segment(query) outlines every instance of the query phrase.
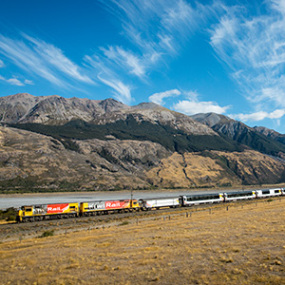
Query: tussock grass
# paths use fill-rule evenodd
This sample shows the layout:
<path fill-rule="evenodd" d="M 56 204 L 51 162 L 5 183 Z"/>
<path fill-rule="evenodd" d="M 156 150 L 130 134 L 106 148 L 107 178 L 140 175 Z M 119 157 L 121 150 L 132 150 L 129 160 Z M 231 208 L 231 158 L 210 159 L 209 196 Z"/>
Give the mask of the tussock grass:
<path fill-rule="evenodd" d="M 4 242 L 0 244 L 0 256 L 2 264 L 0 268 L 1 284 L 80 284 L 212 284 L 285 284 L 285 244 L 284 240 L 285 218 L 285 198 L 280 201 L 274 200 L 269 203 L 252 203 L 240 205 L 230 205 L 229 212 L 224 208 L 213 208 L 211 215 L 208 211 L 197 211 L 190 216 L 180 215 L 172 216 L 170 220 L 156 217 L 152 220 L 142 220 L 139 225 L 131 222 L 123 226 L 114 226 L 80 232 L 73 232 L 41 239 L 30 239 L 14 242 Z"/>
<path fill-rule="evenodd" d="M 39 237 L 40 238 L 49 237 L 54 235 L 54 230 L 46 230 L 48 231 L 44 231 Z"/>

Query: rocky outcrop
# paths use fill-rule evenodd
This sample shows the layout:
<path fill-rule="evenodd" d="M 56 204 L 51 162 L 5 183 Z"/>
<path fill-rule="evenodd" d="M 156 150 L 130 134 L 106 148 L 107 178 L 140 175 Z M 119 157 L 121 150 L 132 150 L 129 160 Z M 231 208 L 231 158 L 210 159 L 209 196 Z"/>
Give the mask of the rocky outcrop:
<path fill-rule="evenodd" d="M 131 107 L 124 104 L 113 99 L 99 100 L 94 100 L 74 98 L 64 98 L 56 95 L 52 96 L 42 96 L 38 97 L 23 93 L 0 98 L 0 121 L 3 123 L 15 124 L 34 123 L 48 125 L 62 125 L 73 120 L 80 120 L 98 125 L 103 125 L 113 123 L 122 120 L 126 120 L 127 117 L 132 116 L 137 122 L 141 122 L 145 121 L 154 124 L 161 124 L 172 128 L 181 130 L 188 134 L 203 135 L 217 135 L 212 129 L 194 120 L 188 116 L 167 109 L 153 103 L 142 103 L 136 106 Z"/>
<path fill-rule="evenodd" d="M 254 127 L 254 129 L 258 132 L 262 134 L 268 138 L 281 143 L 284 144 L 285 144 L 285 135 L 283 134 L 281 134 L 271 129 L 265 128 L 266 127 L 262 127 L 258 126 L 260 127 Z"/>
<path fill-rule="evenodd" d="M 215 131 L 220 134 L 227 137 L 233 141 L 239 144 L 258 151 L 262 153 L 269 154 L 274 156 L 283 157 L 285 156 L 285 136 L 277 133 L 277 132 L 262 127 L 258 127 L 252 128 L 248 126 L 243 123 L 229 118 L 223 115 L 219 115 L 214 113 L 209 113 L 205 114 L 199 114 L 192 116 L 192 118 L 210 127 Z"/>
<path fill-rule="evenodd" d="M 127 108 L 129 107 L 113 99 L 108 99 L 100 101 L 86 99 L 72 98 L 68 99 L 56 95 L 52 96 L 35 96 L 25 93 L 20 93 L 18 94 L 0 98 L 0 114 L 1 122 L 6 123 L 35 123 L 57 125 L 63 124 L 72 120 L 79 119 L 86 121 L 93 121 L 96 117 L 106 113 Z"/>

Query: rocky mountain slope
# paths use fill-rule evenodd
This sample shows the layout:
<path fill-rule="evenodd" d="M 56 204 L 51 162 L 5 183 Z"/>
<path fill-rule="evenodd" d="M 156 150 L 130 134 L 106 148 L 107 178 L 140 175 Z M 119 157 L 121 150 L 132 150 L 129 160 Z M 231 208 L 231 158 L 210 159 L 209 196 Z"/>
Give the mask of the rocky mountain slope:
<path fill-rule="evenodd" d="M 79 120 L 99 125 L 103 125 L 113 123 L 120 120 L 126 120 L 127 116 L 132 116 L 138 123 L 145 121 L 155 124 L 170 125 L 170 126 L 184 131 L 189 134 L 206 134 L 215 135 L 212 129 L 208 128 L 185 115 L 171 111 L 153 103 L 143 103 L 133 107 L 128 106 L 113 99 L 99 100 L 94 100 L 74 98 L 69 99 L 58 96 L 42 96 L 36 97 L 26 93 L 18 94 L 0 98 L 0 123 L 18 124 L 33 123 L 48 125 L 63 125 L 73 120 Z"/>
<path fill-rule="evenodd" d="M 285 164 L 282 158 L 285 152 L 285 145 L 258 130 L 217 114 L 201 114 L 191 117 L 164 108 L 152 103 L 144 103 L 131 107 L 111 99 L 98 101 L 74 98 L 68 99 L 57 96 L 47 96 L 37 97 L 27 94 L 18 94 L 0 98 L 0 116 L 2 124 L 0 128 L 0 191 L 22 191 L 75 190 L 140 189 L 162 187 L 208 187 L 251 184 L 280 183 L 285 181 Z"/>
<path fill-rule="evenodd" d="M 199 122 L 204 124 L 210 127 L 222 136 L 224 136 L 240 144 L 245 145 L 250 148 L 270 155 L 284 157 L 285 147 L 285 136 L 271 130 L 271 131 L 265 128 L 259 127 L 252 128 L 239 121 L 236 121 L 226 116 L 213 113 L 209 113 L 205 114 L 197 114 L 191 117 Z"/>
<path fill-rule="evenodd" d="M 254 129 L 258 132 L 262 134 L 268 138 L 281 143 L 284 144 L 285 144 L 285 135 L 283 134 L 281 134 L 271 129 L 270 129 L 263 127 L 254 127 Z"/>

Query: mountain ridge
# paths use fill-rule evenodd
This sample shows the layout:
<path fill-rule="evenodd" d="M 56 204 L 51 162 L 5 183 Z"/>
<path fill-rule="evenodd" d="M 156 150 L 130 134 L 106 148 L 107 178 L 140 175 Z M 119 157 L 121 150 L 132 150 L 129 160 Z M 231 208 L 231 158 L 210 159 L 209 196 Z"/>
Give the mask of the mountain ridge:
<path fill-rule="evenodd" d="M 208 113 L 204 114 L 197 114 L 190 117 L 210 127 L 215 131 L 221 135 L 227 137 L 240 144 L 246 145 L 251 148 L 261 152 L 266 153 L 271 155 L 284 157 L 285 147 L 285 136 L 282 135 L 272 130 L 267 129 L 263 127 L 256 127 L 252 128 L 243 123 L 239 121 L 236 121 L 226 116 L 213 113 Z"/>
<path fill-rule="evenodd" d="M 36 97 L 25 93 L 0 98 L 0 190 L 5 191 L 55 191 L 88 190 L 136 189 L 214 187 L 285 182 L 285 146 L 282 142 L 282 135 L 262 128 L 251 128 L 242 123 L 218 114 L 200 114 L 190 117 L 152 103 L 142 103 L 135 106 L 128 106 L 113 99 L 97 100 L 74 98 L 67 99 L 56 95 Z"/>

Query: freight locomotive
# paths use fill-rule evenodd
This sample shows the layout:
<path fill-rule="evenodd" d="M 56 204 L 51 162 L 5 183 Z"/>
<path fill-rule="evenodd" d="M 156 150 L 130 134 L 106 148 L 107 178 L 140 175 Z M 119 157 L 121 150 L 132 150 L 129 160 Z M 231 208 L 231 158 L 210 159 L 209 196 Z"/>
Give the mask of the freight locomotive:
<path fill-rule="evenodd" d="M 46 204 L 22 206 L 18 211 L 17 216 L 17 222 L 36 221 L 76 217 L 100 215 L 105 214 L 130 212 L 152 210 L 156 210 L 167 207 L 172 208 L 183 207 L 211 203 L 219 203 L 236 201 L 241 200 L 255 199 L 273 197 L 285 195 L 285 188 L 277 188 L 275 189 L 268 189 L 249 191 L 241 191 L 222 193 L 196 194 L 183 195 L 172 197 L 150 198 L 139 199 L 109 200 L 101 200 L 73 203 L 64 203 Z"/>

